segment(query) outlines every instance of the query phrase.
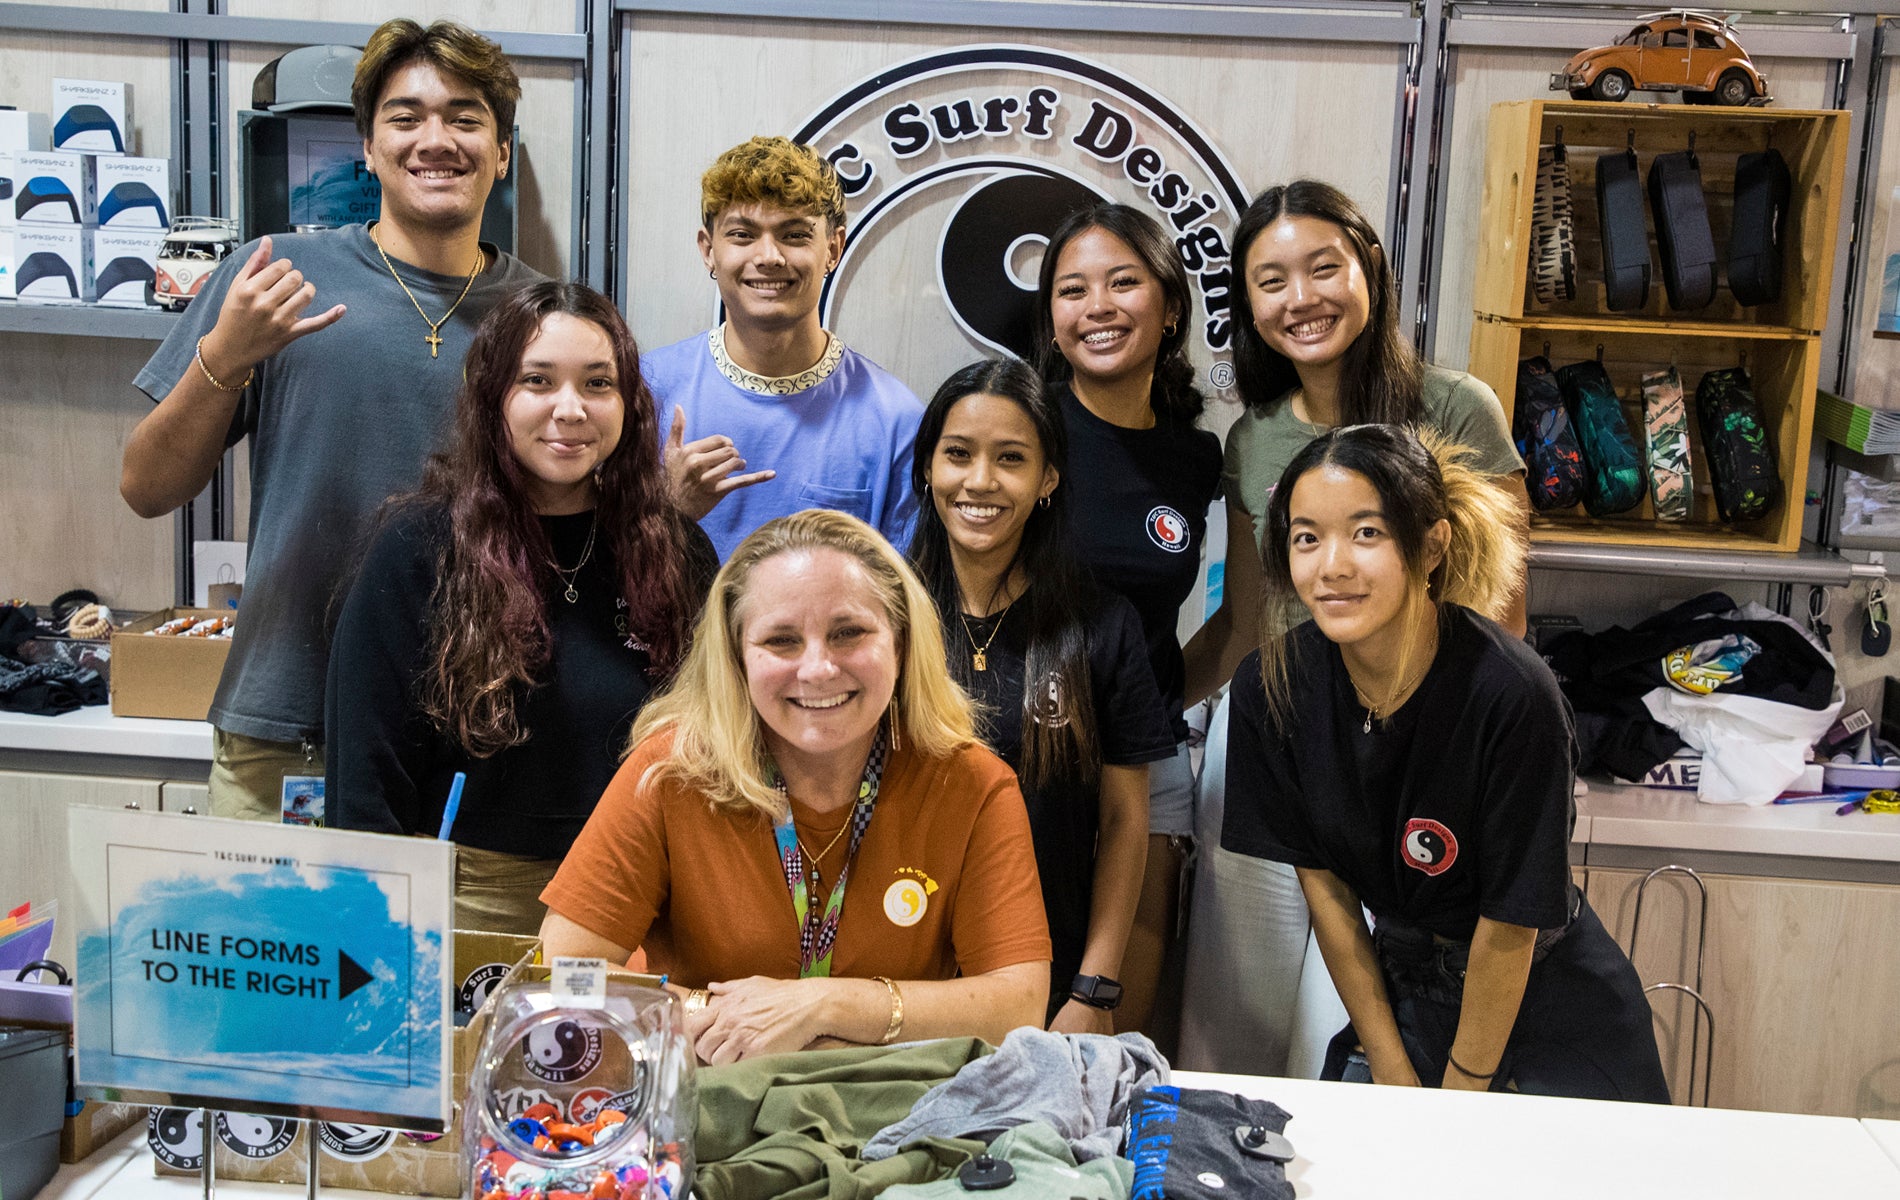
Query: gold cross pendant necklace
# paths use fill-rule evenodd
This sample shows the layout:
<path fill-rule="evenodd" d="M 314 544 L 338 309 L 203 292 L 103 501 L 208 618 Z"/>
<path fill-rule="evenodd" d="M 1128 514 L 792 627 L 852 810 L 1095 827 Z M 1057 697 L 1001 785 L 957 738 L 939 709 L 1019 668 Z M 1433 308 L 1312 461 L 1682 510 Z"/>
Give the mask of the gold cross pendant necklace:
<path fill-rule="evenodd" d="M 429 332 L 424 340 L 429 346 L 432 359 L 436 358 L 443 340 L 439 335 L 439 329 L 449 320 L 472 289 L 472 285 L 483 264 L 485 256 L 478 243 L 476 258 L 461 293 L 440 320 L 431 321 L 413 293 L 397 271 L 387 253 L 382 247 L 373 225 L 368 232 L 390 273 L 411 301 L 419 315 L 429 327 Z"/>

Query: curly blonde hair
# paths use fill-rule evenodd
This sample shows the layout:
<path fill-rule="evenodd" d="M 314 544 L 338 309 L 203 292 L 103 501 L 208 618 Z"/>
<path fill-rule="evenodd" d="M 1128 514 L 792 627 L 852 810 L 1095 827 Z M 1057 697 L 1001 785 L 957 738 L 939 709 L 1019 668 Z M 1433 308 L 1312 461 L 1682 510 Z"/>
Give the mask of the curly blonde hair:
<path fill-rule="evenodd" d="M 815 508 L 772 520 L 744 539 L 717 575 L 695 631 L 692 646 L 671 688 L 643 707 L 630 735 L 629 750 L 655 734 L 672 733 L 671 755 L 648 770 L 640 785 L 667 780 L 706 796 L 714 808 L 737 812 L 756 811 L 776 820 L 785 806 L 772 780 L 772 766 L 758 713 L 751 702 L 743 656 L 744 605 L 755 569 L 780 554 L 833 550 L 851 559 L 874 590 L 897 643 L 899 674 L 889 720 L 904 744 L 927 758 L 945 758 L 975 739 L 971 699 L 948 673 L 941 629 L 932 600 L 910 566 L 875 529 L 853 516 Z"/>
<path fill-rule="evenodd" d="M 845 227 L 845 195 L 835 169 L 812 147 L 781 137 L 757 136 L 724 152 L 702 176 L 702 222 L 709 231 L 720 213 L 734 206 L 761 204 L 824 216 L 834 230 Z"/>

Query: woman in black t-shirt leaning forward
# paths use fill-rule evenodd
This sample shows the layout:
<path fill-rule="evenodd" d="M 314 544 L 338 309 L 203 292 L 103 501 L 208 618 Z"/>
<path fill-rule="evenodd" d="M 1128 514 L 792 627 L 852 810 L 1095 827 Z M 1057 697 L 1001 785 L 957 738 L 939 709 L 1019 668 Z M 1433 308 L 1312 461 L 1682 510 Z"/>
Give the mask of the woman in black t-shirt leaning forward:
<path fill-rule="evenodd" d="M 617 769 L 631 722 L 650 694 L 677 670 L 716 562 L 707 536 L 677 514 L 668 496 L 651 398 L 640 378 L 636 347 L 613 302 L 584 285 L 542 280 L 509 296 L 487 316 L 469 347 L 453 425 L 417 492 L 390 502 L 337 620 L 327 680 L 327 786 L 333 825 L 401 834 L 437 834 L 455 773 L 466 774 L 465 790 L 446 833 L 456 844 L 455 927 L 534 934 L 546 913 L 539 897 Z"/>
<path fill-rule="evenodd" d="M 1054 951 L 1049 1018 L 1056 1031 L 1110 1033 L 1122 990 L 1123 960 L 1148 852 L 1148 763 L 1173 756 L 1174 738 L 1163 713 L 1136 613 L 1121 595 L 1094 587 L 1067 546 L 1067 440 L 1062 418 L 1033 369 L 1016 360 L 974 363 L 950 375 L 928 404 L 919 428 L 911 473 L 920 513 L 911 555 L 940 613 L 951 675 L 980 702 L 983 740 L 1017 772 L 1027 806 Z"/>
<path fill-rule="evenodd" d="M 1036 318 L 1042 371 L 1063 418 L 1074 463 L 1087 465 L 1070 475 L 1073 547 L 1078 558 L 1104 585 L 1125 595 L 1139 616 L 1157 686 L 1177 744 L 1175 756 L 1156 763 L 1150 775 L 1150 845 L 1141 898 L 1127 953 L 1129 990 L 1118 1028 L 1147 1028 L 1170 933 L 1184 847 L 1193 830 L 1193 782 L 1187 755 L 1182 648 L 1176 631 L 1180 609 L 1195 588 L 1209 507 L 1219 488 L 1221 453 L 1218 437 L 1195 426 L 1204 405 L 1186 349 L 1194 318 L 1189 279 L 1172 240 L 1155 220 L 1127 205 L 1101 204 L 1073 214 L 1052 234 L 1040 267 Z"/>
<path fill-rule="evenodd" d="M 1328 431 L 1297 453 L 1268 503 L 1265 580 L 1271 601 L 1297 596 L 1314 617 L 1245 660 L 1234 678 L 1223 846 L 1295 866 L 1323 957 L 1352 1021 L 1328 1050 L 1326 1076 L 1341 1078 L 1357 1041 L 1375 1082 L 1669 1102 L 1647 1006 L 1635 971 L 1570 881 L 1566 847 L 1572 822 L 1573 738 L 1567 707 L 1545 663 L 1481 612 L 1498 612 L 1515 586 L 1524 550 L 1511 500 L 1465 465 L 1463 447 L 1428 448 L 1396 426 L 1362 425 Z"/>

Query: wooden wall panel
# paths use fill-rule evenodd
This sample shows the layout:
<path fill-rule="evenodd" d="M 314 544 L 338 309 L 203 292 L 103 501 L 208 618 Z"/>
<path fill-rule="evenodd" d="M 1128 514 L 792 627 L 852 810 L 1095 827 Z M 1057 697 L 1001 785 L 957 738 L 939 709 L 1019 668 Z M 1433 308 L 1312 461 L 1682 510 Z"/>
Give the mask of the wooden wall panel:
<path fill-rule="evenodd" d="M 1472 295 L 1478 242 L 1486 137 L 1492 104 L 1506 100 L 1562 98 L 1561 93 L 1548 91 L 1548 76 L 1561 64 L 1546 53 L 1486 49 L 1456 51 L 1452 58 L 1452 119 L 1443 157 L 1445 181 L 1442 232 L 1438 249 L 1439 275 L 1431 297 L 1437 318 L 1429 357 L 1440 365 L 1462 370 L 1467 362 L 1473 311 Z M 1778 107 L 1827 109 L 1833 105 L 1829 65 L 1818 61 L 1771 59 L 1764 63 Z M 1594 206 L 1594 193 L 1577 193 L 1574 202 Z M 1637 92 L 1638 102 L 1653 94 Z"/>
<path fill-rule="evenodd" d="M 634 112 L 628 158 L 630 292 L 625 305 L 642 345 L 662 346 L 706 327 L 717 299 L 695 249 L 699 176 L 719 152 L 757 133 L 793 133 L 825 100 L 890 65 L 935 48 L 991 41 L 1029 42 L 1094 60 L 1153 90 L 1184 112 L 1218 145 L 1249 193 L 1300 174 L 1318 175 L 1341 185 L 1376 214 L 1385 213 L 1401 56 L 1395 48 L 1051 33 L 985 38 L 976 30 L 684 18 L 637 18 L 633 23 L 633 58 L 624 70 Z M 988 352 L 953 323 L 941 300 L 934 263 L 941 215 L 955 199 L 946 196 L 867 249 L 838 305 L 837 333 L 927 395 L 948 371 Z M 1006 91 L 1011 76 L 997 72 L 972 87 L 985 95 Z M 1222 430 L 1238 409 L 1215 404 L 1206 423 Z M 705 80 L 718 73 L 717 104 L 703 100 Z M 874 301 L 852 300 L 852 289 L 870 285 Z"/>
<path fill-rule="evenodd" d="M 1882 110 L 1878 135 L 1881 148 L 1878 177 L 1869 192 L 1864 244 L 1865 262 L 1857 285 L 1860 298 L 1854 336 L 1856 342 L 1846 396 L 1860 405 L 1900 411 L 1900 340 L 1872 338 L 1888 254 L 1900 250 L 1895 234 L 1900 228 L 1900 119 L 1892 107 L 1900 98 L 1900 57 L 1887 61 L 1881 85 L 1886 102 Z M 1831 369 L 1823 374 L 1824 385 L 1832 380 Z"/>
<path fill-rule="evenodd" d="M 378 23 L 399 15 L 425 22 L 444 17 L 458 20 L 480 29 L 560 33 L 578 31 L 578 5 L 572 0 L 555 0 L 529 5 L 515 0 L 433 0 L 425 9 L 392 4 L 387 0 L 225 0 L 220 9 L 227 15 Z"/>

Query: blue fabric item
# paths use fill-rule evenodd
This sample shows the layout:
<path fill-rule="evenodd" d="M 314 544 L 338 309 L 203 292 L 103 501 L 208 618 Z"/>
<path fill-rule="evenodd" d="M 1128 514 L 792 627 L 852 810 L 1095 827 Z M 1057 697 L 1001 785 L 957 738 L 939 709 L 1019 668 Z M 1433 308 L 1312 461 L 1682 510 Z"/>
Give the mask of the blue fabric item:
<path fill-rule="evenodd" d="M 1624 512 L 1639 504 L 1647 490 L 1641 461 L 1614 386 L 1603 366 L 1592 359 L 1559 368 L 1555 374 L 1584 455 L 1584 505 L 1591 516 L 1606 516 Z"/>
<path fill-rule="evenodd" d="M 1148 1200 L 1223 1200 L 1231 1196 L 1245 1196 L 1253 1200 L 1293 1200 L 1295 1190 L 1285 1177 L 1285 1164 L 1244 1149 L 1236 1135 L 1236 1129 L 1258 1127 L 1282 1135 L 1291 1115 L 1274 1103 L 1223 1092 L 1163 1086 L 1142 1093 L 1129 1108 L 1124 1155 L 1135 1164 L 1133 1195 Z"/>
<path fill-rule="evenodd" d="M 664 445 L 677 407 L 686 411 L 686 442 L 713 435 L 728 436 L 746 461 L 745 471 L 775 470 L 776 478 L 728 494 L 698 523 L 711 539 L 722 563 L 752 531 L 774 518 L 811 508 L 837 509 L 867 521 L 901 551 L 908 549 L 917 506 L 909 481 L 912 448 L 923 405 L 904 384 L 865 357 L 847 348 L 831 372 L 795 391 L 770 395 L 740 387 L 721 373 L 708 341 L 722 332 L 717 327 L 641 356 L 641 373 L 655 397 L 659 434 Z"/>

